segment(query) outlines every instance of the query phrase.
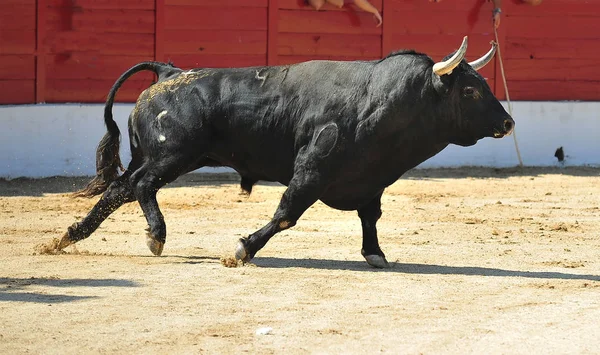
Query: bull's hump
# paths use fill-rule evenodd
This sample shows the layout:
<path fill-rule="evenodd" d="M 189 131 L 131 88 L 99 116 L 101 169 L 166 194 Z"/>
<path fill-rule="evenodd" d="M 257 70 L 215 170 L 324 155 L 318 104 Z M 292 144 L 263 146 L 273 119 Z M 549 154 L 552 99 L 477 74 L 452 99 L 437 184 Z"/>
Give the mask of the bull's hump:
<path fill-rule="evenodd" d="M 175 76 L 162 81 L 157 82 L 142 92 L 140 98 L 149 101 L 153 100 L 158 94 L 172 93 L 183 87 L 187 87 L 194 82 L 203 78 L 209 77 L 215 74 L 215 70 L 203 69 L 191 69 L 193 70 L 184 71 Z"/>

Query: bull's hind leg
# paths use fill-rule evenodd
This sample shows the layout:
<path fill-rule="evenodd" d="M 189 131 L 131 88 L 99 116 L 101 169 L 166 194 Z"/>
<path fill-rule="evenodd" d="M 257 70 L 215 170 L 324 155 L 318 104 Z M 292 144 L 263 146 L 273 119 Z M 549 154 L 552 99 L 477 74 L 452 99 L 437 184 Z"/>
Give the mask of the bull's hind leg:
<path fill-rule="evenodd" d="M 134 186 L 134 192 L 146 219 L 149 227 L 147 230 L 146 242 L 148 247 L 155 256 L 161 256 L 166 240 L 166 225 L 162 214 L 159 208 L 156 196 L 159 189 L 165 185 L 168 181 L 164 181 L 162 178 L 151 172 L 149 173 L 144 166 L 140 171 L 136 173 L 132 179 Z"/>
<path fill-rule="evenodd" d="M 361 252 L 369 265 L 379 268 L 390 268 L 384 254 L 381 250 L 378 241 L 376 223 L 382 214 L 381 209 L 381 199 L 382 193 L 380 193 L 372 201 L 358 210 L 358 214 L 361 220 L 363 235 L 363 243 Z"/>
<path fill-rule="evenodd" d="M 163 215 L 161 212 L 156 198 L 158 190 L 181 175 L 196 168 L 199 164 L 194 164 L 188 163 L 194 159 L 183 156 L 172 155 L 167 159 L 158 160 L 147 162 L 137 171 L 132 175 L 131 182 L 136 198 L 143 212 L 149 226 L 146 241 L 147 245 L 152 253 L 157 256 L 161 256 L 166 240 L 166 226 Z"/>
<path fill-rule="evenodd" d="M 71 244 L 88 237 L 94 232 L 107 217 L 125 203 L 135 201 L 135 197 L 131 188 L 129 181 L 131 174 L 130 169 L 121 176 L 111 183 L 107 190 L 93 208 L 81 222 L 74 223 L 67 231 L 63 236 L 57 249 L 61 250 Z"/>

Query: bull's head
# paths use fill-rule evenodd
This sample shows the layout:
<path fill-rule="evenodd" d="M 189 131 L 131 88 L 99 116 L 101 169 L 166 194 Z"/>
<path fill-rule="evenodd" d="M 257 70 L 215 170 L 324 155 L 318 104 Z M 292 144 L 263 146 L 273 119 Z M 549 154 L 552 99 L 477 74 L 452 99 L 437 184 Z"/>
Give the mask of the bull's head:
<path fill-rule="evenodd" d="M 453 126 L 450 143 L 466 146 L 474 145 L 479 139 L 486 137 L 500 138 L 510 134 L 514 128 L 514 121 L 493 94 L 485 80 L 477 71 L 482 68 L 492 60 L 498 46 L 494 42 L 490 51 L 481 58 L 469 63 L 463 61 L 467 48 L 467 39 L 465 35 L 461 47 L 452 55 L 441 62 L 435 63 L 433 67 L 433 81 L 437 92 L 442 96 L 444 101 L 448 103 L 447 108 L 452 112 L 448 112 L 453 121 Z"/>

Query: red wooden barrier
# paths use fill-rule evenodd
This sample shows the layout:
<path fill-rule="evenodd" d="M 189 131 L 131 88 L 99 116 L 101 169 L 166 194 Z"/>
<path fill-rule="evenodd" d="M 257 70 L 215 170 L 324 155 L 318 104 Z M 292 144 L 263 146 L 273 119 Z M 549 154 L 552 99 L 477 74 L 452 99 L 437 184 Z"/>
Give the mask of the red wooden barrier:
<path fill-rule="evenodd" d="M 312 59 L 363 60 L 378 59 L 394 50 L 409 48 L 426 53 L 436 61 L 456 49 L 464 35 L 469 35 L 468 61 L 484 54 L 494 36 L 491 24 L 491 5 L 483 0 L 450 0 L 434 3 L 424 0 L 370 0 L 384 18 L 383 27 L 375 27 L 373 16 L 347 4 L 341 9 L 327 5 L 319 12 L 300 0 L 0 0 L 0 104 L 44 102 L 103 102 L 110 87 L 123 71 L 141 60 L 171 60 L 179 67 L 226 67 L 288 64 Z M 518 5 L 516 1 L 505 0 L 499 34 L 509 88 L 512 100 L 600 100 L 600 76 L 595 67 L 600 49 L 600 0 L 547 0 L 539 6 Z M 127 82 L 117 97 L 118 101 L 132 102 L 153 80 L 151 75 L 138 74 Z M 481 72 L 500 99 L 505 97 L 497 60 Z"/>
<path fill-rule="evenodd" d="M 38 63 L 43 59 L 43 65 L 38 65 L 39 70 L 45 71 L 43 78 L 38 73 L 38 90 L 37 101 L 54 102 L 103 102 L 110 88 L 118 76 L 129 67 L 140 61 L 155 59 L 155 0 L 38 0 L 38 19 L 39 26 L 46 26 L 38 38 L 41 42 L 38 52 Z M 134 76 L 123 88 L 117 96 L 117 101 L 134 102 L 140 91 L 149 86 L 153 79 L 152 75 L 145 73 Z M 40 2 L 45 4 L 40 9 Z"/>
<path fill-rule="evenodd" d="M 0 0 L 0 104 L 18 104 L 35 102 L 35 62 L 36 40 L 36 0 Z"/>
<path fill-rule="evenodd" d="M 546 1 L 537 7 L 511 5 L 505 21 L 506 33 L 505 66 L 511 98 L 522 100 L 600 100 L 600 75 L 595 68 L 600 52 L 600 1 L 585 0 L 579 1 L 563 0 Z"/>
<path fill-rule="evenodd" d="M 262 65 L 267 65 L 268 5 L 268 0 L 254 1 L 238 0 L 214 1 L 165 0 L 165 19 L 163 39 L 163 43 L 156 43 L 164 47 L 164 59 L 171 60 L 179 67 L 228 67 Z"/>

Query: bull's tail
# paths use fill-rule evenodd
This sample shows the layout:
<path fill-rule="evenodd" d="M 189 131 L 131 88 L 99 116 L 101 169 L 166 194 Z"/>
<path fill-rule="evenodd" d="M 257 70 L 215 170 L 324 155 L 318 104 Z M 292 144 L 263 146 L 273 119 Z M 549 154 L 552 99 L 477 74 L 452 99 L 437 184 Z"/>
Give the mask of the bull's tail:
<path fill-rule="evenodd" d="M 112 110 L 115 96 L 118 90 L 126 80 L 136 73 L 143 71 L 153 71 L 158 77 L 159 82 L 163 78 L 175 72 L 181 70 L 169 64 L 158 62 L 142 62 L 132 67 L 121 75 L 112 87 L 109 93 L 105 104 L 104 115 L 104 119 L 107 129 L 106 133 L 99 143 L 96 153 L 96 176 L 82 189 L 73 194 L 77 197 L 92 197 L 103 193 L 113 181 L 117 179 L 119 175 L 118 169 L 124 170 L 121 161 L 119 152 L 120 144 L 120 131 L 116 123 L 113 118 Z"/>

